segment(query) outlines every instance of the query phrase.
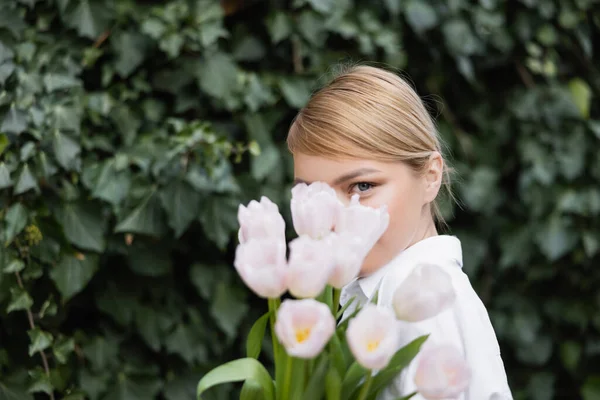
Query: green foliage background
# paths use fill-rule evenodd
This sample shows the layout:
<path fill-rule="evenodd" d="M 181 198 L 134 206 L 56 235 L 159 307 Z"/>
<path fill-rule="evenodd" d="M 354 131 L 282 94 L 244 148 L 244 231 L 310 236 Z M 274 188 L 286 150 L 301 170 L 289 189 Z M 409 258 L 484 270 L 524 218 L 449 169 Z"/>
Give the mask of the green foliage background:
<path fill-rule="evenodd" d="M 193 399 L 198 377 L 215 365 L 243 354 L 243 335 L 265 306 L 241 285 L 230 264 L 235 241 L 237 205 L 264 193 L 283 206 L 289 198 L 291 163 L 283 142 L 291 119 L 335 63 L 346 60 L 380 62 L 406 72 L 437 118 L 459 179 L 454 186 L 462 206 L 445 206 L 451 229 L 463 241 L 467 272 L 491 313 L 516 399 L 600 399 L 600 270 L 600 138 L 599 3 L 594 0 L 447 0 L 320 0 L 266 1 L 1 0 L 0 5 L 0 289 L 0 399 L 54 399 L 169 400 Z M 228 386 L 212 393 L 222 400 L 235 394 Z"/>

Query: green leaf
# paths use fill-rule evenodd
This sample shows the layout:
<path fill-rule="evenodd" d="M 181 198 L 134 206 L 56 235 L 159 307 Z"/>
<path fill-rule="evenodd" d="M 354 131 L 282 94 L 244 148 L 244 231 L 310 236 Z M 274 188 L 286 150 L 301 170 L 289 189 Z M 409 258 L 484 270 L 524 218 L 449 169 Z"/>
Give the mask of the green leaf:
<path fill-rule="evenodd" d="M 245 381 L 249 379 L 257 382 L 263 389 L 265 396 L 265 400 L 274 400 L 274 391 L 273 382 L 268 372 L 260 362 L 252 358 L 245 358 L 232 361 L 222 365 L 212 370 L 203 377 L 198 384 L 197 391 L 197 399 L 200 400 L 204 392 L 214 386 L 225 383 Z"/>
<path fill-rule="evenodd" d="M 600 400 L 600 375 L 593 375 L 588 377 L 583 385 L 581 389 L 581 395 L 584 400 Z"/>
<path fill-rule="evenodd" d="M 162 236 L 165 229 L 165 224 L 164 217 L 158 197 L 155 192 L 150 193 L 141 204 L 122 220 L 118 224 L 115 229 L 115 233 L 135 233 L 158 237 Z"/>
<path fill-rule="evenodd" d="M 251 168 L 252 176 L 259 181 L 264 179 L 273 173 L 273 171 L 280 163 L 280 156 L 279 152 L 275 146 L 271 145 L 263 148 L 260 155 L 251 159 Z"/>
<path fill-rule="evenodd" d="M 81 81 L 72 76 L 67 75 L 63 74 L 58 74 L 51 73 L 44 75 L 43 80 L 45 88 L 48 92 L 52 92 L 58 90 L 63 90 L 75 88 L 81 86 Z"/>
<path fill-rule="evenodd" d="M 83 346 L 82 351 L 86 358 L 90 362 L 94 369 L 100 371 L 112 368 L 114 368 L 116 362 L 118 362 L 119 344 L 113 336 L 95 336 Z M 120 306 L 129 306 L 128 304 Z"/>
<path fill-rule="evenodd" d="M 237 212 L 238 204 L 237 200 L 227 197 L 215 196 L 211 196 L 204 199 L 201 206 L 200 217 L 203 229 L 209 239 L 216 243 L 219 248 L 224 249 L 230 239 L 232 233 L 238 229 Z"/>
<path fill-rule="evenodd" d="M 202 90 L 208 94 L 218 99 L 225 99 L 231 96 L 237 90 L 238 72 L 237 66 L 230 56 L 219 52 L 205 59 L 200 65 L 198 71 L 198 83 Z"/>
<path fill-rule="evenodd" d="M 2 155 L 6 149 L 10 144 L 10 141 L 7 135 L 0 133 L 0 155 Z M 3 161 L 0 165 L 3 165 L 4 163 Z"/>
<path fill-rule="evenodd" d="M 343 379 L 342 384 L 342 398 L 346 399 L 350 397 L 357 387 L 360 382 L 362 378 L 366 376 L 367 370 L 356 362 L 353 362 L 349 369 L 347 371 Z"/>
<path fill-rule="evenodd" d="M 437 15 L 434 8 L 429 3 L 416 0 L 411 0 L 406 3 L 405 13 L 407 21 L 412 28 L 418 33 L 422 33 L 432 28 L 437 25 L 438 21 Z"/>
<path fill-rule="evenodd" d="M 342 390 L 342 381 L 338 372 L 335 368 L 330 368 L 327 373 L 325 383 L 326 398 L 329 400 L 336 400 L 340 399 L 340 397 Z"/>
<path fill-rule="evenodd" d="M 22 194 L 32 189 L 39 191 L 39 188 L 36 179 L 31 172 L 28 165 L 26 163 L 21 172 L 14 188 L 14 194 L 17 195 Z"/>
<path fill-rule="evenodd" d="M 87 0 L 83 0 L 76 2 L 77 6 L 70 13 L 65 15 L 65 20 L 69 26 L 76 29 L 80 36 L 86 37 L 90 39 L 97 39 L 100 34 L 106 29 L 108 22 L 107 11 L 104 7 L 104 3 Z"/>
<path fill-rule="evenodd" d="M 0 131 L 8 133 L 20 134 L 26 130 L 28 125 L 26 118 L 26 113 L 16 108 L 13 103 L 8 111 L 4 117 L 2 124 L 0 127 Z"/>
<path fill-rule="evenodd" d="M 535 239 L 543 254 L 551 261 L 557 260 L 568 253 L 577 243 L 578 237 L 572 229 L 559 217 L 553 217 L 539 229 Z"/>
<path fill-rule="evenodd" d="M 156 379 L 135 378 L 120 374 L 117 384 L 113 385 L 108 393 L 103 399 L 106 400 L 142 400 L 155 399 L 160 390 L 161 386 L 161 381 Z"/>
<path fill-rule="evenodd" d="M 106 241 L 104 236 L 106 227 L 106 221 L 102 214 L 102 209 L 89 202 L 64 202 L 56 211 L 56 219 L 61 225 L 68 240 L 75 245 L 83 249 L 98 252 L 104 251 L 106 245 Z"/>
<path fill-rule="evenodd" d="M 10 176 L 10 172 L 4 162 L 0 162 L 0 190 L 3 189 L 7 188 L 12 186 L 13 184 L 12 180 Z"/>
<path fill-rule="evenodd" d="M 267 312 L 258 319 L 253 325 L 247 337 L 246 344 L 246 357 L 258 359 L 261 352 L 262 342 L 264 338 L 265 334 L 266 327 L 269 321 L 272 312 Z"/>
<path fill-rule="evenodd" d="M 285 39 L 289 37 L 292 32 L 292 22 L 287 14 L 280 11 L 278 11 L 268 17 L 267 24 L 272 44 L 276 44 Z"/>
<path fill-rule="evenodd" d="M 25 290 L 18 287 L 10 287 L 11 295 L 11 300 L 7 308 L 7 313 L 10 313 L 14 311 L 22 310 L 26 310 L 30 308 L 33 304 L 33 300 Z"/>
<path fill-rule="evenodd" d="M 216 321 L 218 326 L 225 332 L 230 339 L 235 338 L 237 331 L 239 325 L 248 311 L 248 306 L 245 297 L 245 292 L 232 290 L 229 284 L 225 282 L 220 282 L 217 287 L 210 310 L 211 314 Z"/>
<path fill-rule="evenodd" d="M 305 80 L 297 78 L 283 78 L 278 81 L 278 83 L 283 96 L 288 104 L 293 107 L 299 109 L 305 106 L 311 94 L 311 85 Z"/>
<path fill-rule="evenodd" d="M 576 342 L 572 341 L 568 341 L 560 344 L 560 354 L 562 362 L 565 367 L 568 371 L 575 372 L 581 357 L 582 349 L 580 344 Z"/>
<path fill-rule="evenodd" d="M 204 342 L 198 337 L 198 333 L 193 327 L 180 324 L 178 324 L 176 328 L 164 342 L 168 352 L 180 355 L 189 365 L 195 361 L 202 362 L 202 363 L 207 361 L 207 353 Z"/>
<path fill-rule="evenodd" d="M 64 255 L 56 267 L 51 270 L 50 275 L 62 296 L 63 302 L 67 302 L 71 298 L 85 288 L 85 287 L 94 275 L 98 267 L 98 257 L 93 255 L 83 255 L 79 254 L 77 257 L 72 255 Z"/>
<path fill-rule="evenodd" d="M 149 245 L 140 244 L 138 240 L 137 243 L 132 246 L 128 254 L 128 261 L 129 265 L 133 271 L 142 276 L 156 277 L 165 275 L 171 270 L 172 266 L 170 255 L 167 250 L 166 246 Z"/>
<path fill-rule="evenodd" d="M 568 88 L 573 100 L 581 114 L 582 118 L 588 119 L 589 117 L 590 105 L 592 97 L 592 92 L 588 84 L 583 79 L 579 78 L 574 78 L 569 81 Z"/>
<path fill-rule="evenodd" d="M 61 131 L 69 131 L 78 134 L 80 133 L 81 123 L 81 113 L 79 109 L 72 107 L 62 105 L 58 105 L 53 109 L 54 119 L 54 129 Z"/>
<path fill-rule="evenodd" d="M 49 395 L 54 392 L 54 387 L 49 376 L 39 367 L 34 370 L 35 371 L 30 371 L 30 377 L 31 383 L 28 389 L 28 392 L 33 393 L 43 392 Z"/>
<path fill-rule="evenodd" d="M 24 388 L 7 382 L 0 381 L 0 400 L 33 400 L 32 396 L 26 392 Z"/>
<path fill-rule="evenodd" d="M 53 337 L 49 332 L 45 332 L 38 328 L 27 331 L 30 339 L 29 352 L 29 356 L 32 357 L 35 353 L 43 351 L 50 347 L 52 345 Z"/>
<path fill-rule="evenodd" d="M 257 381 L 253 380 L 246 380 L 243 385 L 241 390 L 239 400 L 264 400 L 264 391 L 261 385 Z"/>
<path fill-rule="evenodd" d="M 466 20 L 455 18 L 445 22 L 442 28 L 443 34 L 449 51 L 455 55 L 471 55 L 477 52 L 480 47 L 480 42 L 473 32 Z"/>
<path fill-rule="evenodd" d="M 325 393 L 326 386 L 330 388 L 329 381 L 328 379 L 326 382 L 326 374 L 328 374 L 329 361 L 326 352 L 320 359 L 316 367 L 312 373 L 309 379 L 304 392 L 302 396 L 302 400 L 308 400 L 321 399 Z M 341 390 L 341 388 L 338 388 L 338 394 Z M 327 385 L 323 385 L 324 380 Z M 340 381 L 339 376 L 338 377 L 338 381 Z"/>
<path fill-rule="evenodd" d="M 4 242 L 6 246 L 11 243 L 16 236 L 21 233 L 27 224 L 28 217 L 28 213 L 26 208 L 22 204 L 17 202 L 10 207 L 6 213 L 5 218 L 5 227 Z"/>
<path fill-rule="evenodd" d="M 53 140 L 53 148 L 55 157 L 59 164 L 66 170 L 71 170 L 80 171 L 80 161 L 79 156 L 81 152 L 80 144 L 68 136 L 63 134 L 55 130 Z"/>
<path fill-rule="evenodd" d="M 25 267 L 25 263 L 22 261 L 18 259 L 13 259 L 3 270 L 4 273 L 14 273 L 22 271 Z"/>
<path fill-rule="evenodd" d="M 99 174 L 94 184 L 92 191 L 92 196 L 106 201 L 114 205 L 118 205 L 126 196 L 129 191 L 131 184 L 129 170 L 117 171 L 115 158 L 102 164 Z"/>
<path fill-rule="evenodd" d="M 387 367 L 382 370 L 376 375 L 374 376 L 369 393 L 372 394 L 376 393 L 380 390 L 389 385 L 392 380 L 396 378 L 401 371 L 409 364 L 420 351 L 421 347 L 428 337 L 428 335 L 424 335 L 414 340 L 396 352 Z"/>
<path fill-rule="evenodd" d="M 144 60 L 147 44 L 147 40 L 141 35 L 135 32 L 126 32 L 119 35 L 113 42 L 118 57 L 115 65 L 115 69 L 120 76 L 124 78 L 130 75 L 135 69 L 141 65 Z"/>
<path fill-rule="evenodd" d="M 191 222 L 197 217 L 200 205 L 201 195 L 185 181 L 179 180 L 175 180 L 160 192 L 160 197 L 163 205 L 168 217 L 169 225 L 175 232 L 175 237 L 180 237 L 185 231 Z"/>
<path fill-rule="evenodd" d="M 53 353 L 56 360 L 61 364 L 66 364 L 70 355 L 74 351 L 75 347 L 75 342 L 73 338 L 62 337 L 55 341 L 53 348 Z"/>

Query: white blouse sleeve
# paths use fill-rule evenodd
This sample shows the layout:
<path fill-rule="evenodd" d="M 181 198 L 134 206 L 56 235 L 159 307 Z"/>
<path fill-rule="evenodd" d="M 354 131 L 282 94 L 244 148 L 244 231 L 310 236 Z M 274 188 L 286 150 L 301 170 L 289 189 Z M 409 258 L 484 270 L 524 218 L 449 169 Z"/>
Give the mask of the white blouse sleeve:
<path fill-rule="evenodd" d="M 467 277 L 459 266 L 451 265 L 449 270 L 456 293 L 456 301 L 451 309 L 445 311 L 430 319 L 416 323 L 400 322 L 400 333 L 402 346 L 423 335 L 430 334 L 423 346 L 438 344 L 452 344 L 462 352 L 471 369 L 472 376 L 469 388 L 456 400 L 512 400 L 512 396 L 509 388 L 496 337 L 485 307 L 473 289 Z M 405 396 L 416 391 L 414 378 L 419 360 L 418 355 L 378 400 L 396 399 L 401 396 Z M 390 308 L 394 285 L 384 281 L 380 288 L 378 304 Z M 412 400 L 425 400 L 418 393 Z"/>

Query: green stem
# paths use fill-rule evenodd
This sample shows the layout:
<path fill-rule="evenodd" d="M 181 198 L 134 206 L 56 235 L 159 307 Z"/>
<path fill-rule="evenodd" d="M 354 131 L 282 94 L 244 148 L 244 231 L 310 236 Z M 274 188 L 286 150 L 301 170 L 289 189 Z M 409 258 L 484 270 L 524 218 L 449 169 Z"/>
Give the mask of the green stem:
<path fill-rule="evenodd" d="M 287 354 L 286 361 L 286 366 L 284 379 L 283 386 L 283 393 L 282 400 L 289 400 L 291 381 L 292 370 L 293 364 L 293 360 L 292 356 L 288 355 Z"/>
<path fill-rule="evenodd" d="M 334 318 L 336 316 L 339 308 L 339 304 L 341 292 L 341 289 L 339 289 L 333 288 L 333 292 L 332 311 Z"/>
<path fill-rule="evenodd" d="M 268 299 L 269 310 L 271 314 L 269 318 L 270 322 L 270 330 L 271 334 L 273 351 L 274 361 L 275 366 L 277 366 L 279 344 L 276 337 L 275 328 L 276 314 L 278 306 L 278 299 Z"/>
<path fill-rule="evenodd" d="M 370 371 L 367 371 L 367 375 L 366 380 L 359 394 L 359 396 L 357 400 L 364 400 L 367 398 L 372 380 L 373 376 L 372 375 L 372 371 L 368 370 Z"/>

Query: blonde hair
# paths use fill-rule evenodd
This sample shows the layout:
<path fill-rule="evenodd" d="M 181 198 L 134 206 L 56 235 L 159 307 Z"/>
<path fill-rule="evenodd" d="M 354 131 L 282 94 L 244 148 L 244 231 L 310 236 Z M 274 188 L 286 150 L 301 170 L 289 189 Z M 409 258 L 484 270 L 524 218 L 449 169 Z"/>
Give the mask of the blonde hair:
<path fill-rule="evenodd" d="M 336 75 L 330 82 L 312 96 L 307 105 L 298 113 L 289 130 L 287 141 L 289 151 L 334 158 L 364 158 L 387 162 L 402 162 L 408 164 L 416 173 L 424 173 L 432 154 L 437 151 L 443 156 L 442 147 L 434 122 L 417 93 L 405 80 L 393 73 L 379 68 L 368 66 L 353 66 Z M 437 198 L 432 204 L 432 214 L 437 222 L 444 224 Z M 443 185 L 451 196 L 449 181 L 450 169 L 444 160 Z"/>

